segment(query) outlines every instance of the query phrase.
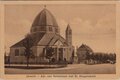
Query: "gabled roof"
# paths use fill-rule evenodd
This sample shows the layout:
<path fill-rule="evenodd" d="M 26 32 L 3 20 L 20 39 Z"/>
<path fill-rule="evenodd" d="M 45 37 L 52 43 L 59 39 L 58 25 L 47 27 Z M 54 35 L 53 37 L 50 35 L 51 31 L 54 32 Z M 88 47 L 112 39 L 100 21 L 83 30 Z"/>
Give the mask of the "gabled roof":
<path fill-rule="evenodd" d="M 33 36 L 32 38 L 34 46 L 52 46 L 56 43 L 55 42 L 59 40 L 60 41 L 64 44 L 63 45 L 67 46 L 68 45 L 66 41 L 61 35 L 52 33 L 47 33 L 43 34 L 40 34 L 38 38 L 38 35 L 37 37 Z M 23 44 L 23 43 L 25 39 L 22 40 L 15 44 L 11 46 L 11 48 L 14 47 L 24 47 Z"/>
<path fill-rule="evenodd" d="M 85 44 L 83 44 L 77 49 L 80 50 L 84 50 L 88 51 L 93 52 L 93 51 L 90 47 Z"/>
<path fill-rule="evenodd" d="M 41 40 L 45 33 L 41 33 L 40 32 L 39 37 L 33 35 L 32 37 L 33 45 L 36 45 L 39 41 L 40 40 Z M 25 38 L 15 44 L 11 46 L 11 48 L 14 47 L 23 47 L 23 43 L 25 40 Z"/>
<path fill-rule="evenodd" d="M 10 47 L 10 48 L 15 47 L 22 47 L 23 45 L 24 39 L 21 40 L 15 44 Z"/>
<path fill-rule="evenodd" d="M 57 34 L 50 33 L 46 33 L 42 39 L 38 42 L 38 45 L 53 46 L 55 43 L 55 42 L 59 40 L 66 46 L 68 45 L 66 41 L 61 35 Z"/>

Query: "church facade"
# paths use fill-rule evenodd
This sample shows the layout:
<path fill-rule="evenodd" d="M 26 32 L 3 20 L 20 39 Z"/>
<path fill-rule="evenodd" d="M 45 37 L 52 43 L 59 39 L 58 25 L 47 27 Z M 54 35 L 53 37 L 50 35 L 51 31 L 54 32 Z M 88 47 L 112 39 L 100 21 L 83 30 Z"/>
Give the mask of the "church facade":
<path fill-rule="evenodd" d="M 51 12 L 45 8 L 38 14 L 33 22 L 30 32 L 31 37 L 32 35 L 33 43 L 33 47 L 31 48 L 33 55 L 34 53 L 34 58 L 30 58 L 29 62 L 32 63 L 45 63 L 50 61 L 46 58 L 46 54 L 49 54 L 49 51 L 47 51 L 48 46 L 49 47 L 53 49 L 53 53 L 52 51 L 53 56 L 51 56 L 51 59 L 54 59 L 56 61 L 62 60 L 66 60 L 68 62 L 72 62 L 73 57 L 74 53 L 74 46 L 72 44 L 72 29 L 71 29 L 69 24 L 66 26 L 65 37 L 64 39 L 60 34 L 60 28 L 55 18 Z M 10 47 L 10 63 L 26 63 L 26 58 L 24 54 L 25 54 L 25 46 L 24 48 L 23 43 L 25 39 L 22 39 L 22 40 L 16 43 Z"/>

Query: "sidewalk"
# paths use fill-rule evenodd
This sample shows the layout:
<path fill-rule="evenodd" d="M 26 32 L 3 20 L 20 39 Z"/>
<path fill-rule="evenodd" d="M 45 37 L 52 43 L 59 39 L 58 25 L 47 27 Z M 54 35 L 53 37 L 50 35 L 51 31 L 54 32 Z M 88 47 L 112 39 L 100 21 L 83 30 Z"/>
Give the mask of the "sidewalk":
<path fill-rule="evenodd" d="M 115 74 L 116 72 L 116 65 L 114 64 L 102 64 L 92 65 L 78 64 L 71 64 L 73 65 L 69 64 L 68 63 L 67 67 L 57 68 L 59 67 L 55 68 L 39 68 L 35 69 L 37 68 L 33 69 L 27 69 L 13 68 L 5 68 L 5 74 Z"/>
<path fill-rule="evenodd" d="M 29 67 L 27 67 L 27 64 L 12 64 L 8 65 L 10 64 L 5 64 L 5 68 L 13 68 L 26 69 L 42 69 L 46 68 L 44 69 L 51 68 L 60 68 L 68 66 L 66 65 L 58 65 L 56 64 L 52 65 L 48 65 L 36 64 L 38 65 L 34 64 L 29 64 Z"/>

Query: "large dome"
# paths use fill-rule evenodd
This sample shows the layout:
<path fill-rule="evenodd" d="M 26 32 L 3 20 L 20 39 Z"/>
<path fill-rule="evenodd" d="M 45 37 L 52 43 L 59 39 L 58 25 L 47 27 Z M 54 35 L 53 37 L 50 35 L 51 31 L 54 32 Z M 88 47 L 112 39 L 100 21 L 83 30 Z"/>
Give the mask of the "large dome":
<path fill-rule="evenodd" d="M 46 8 L 42 10 L 37 16 L 34 21 L 32 25 L 32 27 L 39 26 L 47 26 L 58 27 L 58 25 L 55 18 L 54 17 L 50 11 L 49 12 Z"/>

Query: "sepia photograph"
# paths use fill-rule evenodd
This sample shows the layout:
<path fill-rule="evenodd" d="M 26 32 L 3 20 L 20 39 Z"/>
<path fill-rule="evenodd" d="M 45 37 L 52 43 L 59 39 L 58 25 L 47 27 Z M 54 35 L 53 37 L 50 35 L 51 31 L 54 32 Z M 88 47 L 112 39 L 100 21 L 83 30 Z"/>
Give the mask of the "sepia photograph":
<path fill-rule="evenodd" d="M 5 74 L 116 74 L 116 55 L 117 57 L 116 50 L 116 4 L 18 4 L 13 4 L 15 5 L 10 4 L 6 4 L 4 7 L 4 29 L 5 39 L 4 50 L 5 48 L 4 57 L 4 68 Z"/>

